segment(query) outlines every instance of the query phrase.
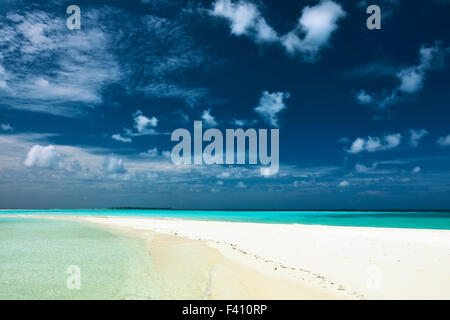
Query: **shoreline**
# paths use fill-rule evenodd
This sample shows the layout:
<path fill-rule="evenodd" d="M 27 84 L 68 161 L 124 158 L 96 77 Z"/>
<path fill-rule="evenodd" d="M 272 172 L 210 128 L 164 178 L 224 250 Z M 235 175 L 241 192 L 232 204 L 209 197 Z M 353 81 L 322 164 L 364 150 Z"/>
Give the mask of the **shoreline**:
<path fill-rule="evenodd" d="M 90 222 L 104 227 L 130 231 L 135 234 L 149 232 L 168 237 L 167 241 L 181 244 L 190 242 L 206 244 L 210 250 L 214 249 L 227 261 L 241 268 L 260 273 L 263 279 L 278 279 L 273 283 L 293 283 L 319 294 L 311 294 L 310 297 L 332 299 L 450 299 L 450 278 L 447 271 L 450 267 L 450 230 L 355 227 L 291 224 L 272 224 L 193 220 L 174 218 L 127 217 L 107 216 L 68 216 L 22 215 L 10 215 L 16 217 L 64 219 Z M 224 284 L 229 283 L 239 272 L 231 272 Z M 170 250 L 175 254 L 172 258 L 176 260 L 176 246 Z M 190 255 L 196 255 L 194 249 Z"/>
<path fill-rule="evenodd" d="M 136 228 L 136 226 L 125 226 L 106 220 L 93 220 L 88 216 L 58 216 L 39 216 L 43 218 L 69 220 L 86 222 L 119 235 L 130 236 L 140 238 L 146 241 L 150 256 L 155 265 L 160 282 L 158 286 L 163 295 L 159 298 L 170 299 L 255 300 L 325 300 L 364 299 L 355 292 L 350 292 L 341 288 L 324 286 L 324 278 L 320 276 L 321 282 L 310 271 L 300 270 L 292 270 L 276 262 L 263 260 L 226 243 L 184 236 L 175 232 L 161 232 L 146 228 Z M 116 218 L 104 216 L 95 218 L 105 219 Z M 199 287 L 192 293 L 192 286 Z M 179 265 L 184 265 L 181 274 Z M 191 283 L 192 279 L 196 279 L 196 283 Z M 138 217 L 134 219 L 148 219 Z M 185 291 L 181 290 L 184 286 Z"/>
<path fill-rule="evenodd" d="M 3 217 L 11 217 L 27 219 L 43 219 L 81 222 L 86 224 L 126 238 L 132 237 L 143 241 L 147 248 L 152 263 L 153 279 L 158 279 L 154 284 L 159 294 L 158 299 L 187 299 L 202 300 L 206 299 L 249 300 L 323 300 L 362 299 L 363 297 L 340 288 L 334 287 L 327 287 L 322 277 L 316 279 L 314 275 L 308 271 L 290 269 L 276 262 L 261 259 L 227 244 L 182 236 L 175 233 L 163 233 L 148 229 L 142 229 L 126 226 L 122 226 L 105 221 L 108 217 L 101 218 L 101 222 L 92 220 L 85 216 L 5 215 Z M 183 264 L 182 270 L 178 267 Z"/>
<path fill-rule="evenodd" d="M 71 208 L 67 209 L 61 208 L 47 208 L 41 209 L 19 208 L 12 209 L 10 208 L 0 208 L 0 211 L 14 211 L 18 210 L 23 211 L 43 211 L 76 210 L 114 210 L 118 211 L 123 210 L 146 210 L 150 211 L 154 210 L 181 211 L 233 211 L 256 212 L 265 212 L 269 211 L 278 212 L 394 212 L 392 213 L 399 212 L 399 213 L 406 212 L 450 212 L 450 209 L 411 209 L 399 208 L 377 209 L 315 209 L 200 209 L 191 209 L 169 208 L 124 207 L 110 207 L 108 208 Z"/>
<path fill-rule="evenodd" d="M 184 210 L 178 211 L 185 213 L 179 214 L 177 210 L 170 210 L 169 214 L 162 213 L 158 210 L 135 210 L 127 211 L 121 214 L 120 210 L 79 210 L 71 209 L 66 212 L 57 210 L 52 211 L 44 210 L 4 210 L 0 209 L 0 216 L 14 215 L 33 216 L 39 216 L 43 215 L 54 216 L 95 217 L 139 218 L 150 219 L 171 220 L 224 222 L 256 224 L 283 225 L 318 226 L 361 228 L 394 229 L 433 230 L 445 230 L 450 231 L 450 215 L 445 212 L 435 212 L 421 217 L 421 212 L 357 212 L 353 211 L 341 215 L 336 212 L 320 212 L 316 215 L 312 211 L 306 214 L 290 215 L 288 211 L 281 217 L 274 211 L 261 212 L 262 215 L 252 215 L 251 211 L 242 212 L 240 215 L 231 217 L 216 213 L 203 215 L 195 210 L 196 214 L 189 214 L 190 210 Z M 147 214 L 146 211 L 156 211 Z"/>

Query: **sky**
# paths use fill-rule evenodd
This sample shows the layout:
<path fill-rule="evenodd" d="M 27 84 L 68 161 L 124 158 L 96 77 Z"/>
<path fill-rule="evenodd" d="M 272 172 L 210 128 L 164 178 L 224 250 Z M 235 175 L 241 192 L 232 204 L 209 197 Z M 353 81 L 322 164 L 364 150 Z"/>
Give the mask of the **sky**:
<path fill-rule="evenodd" d="M 203 1 L 160 0 L 96 1 L 40 1 L 0 0 L 0 208 L 95 208 L 123 206 L 219 209 L 319 209 L 450 208 L 450 32 L 450 0 L 417 1 L 395 0 L 354 1 L 334 0 L 311 1 L 227 0 Z M 174 164 L 170 152 L 177 142 L 171 141 L 171 132 L 182 127 L 193 133 L 194 121 L 202 121 L 204 128 L 231 129 L 279 129 L 279 171 L 272 175 L 263 175 L 259 164 L 228 165 Z M 368 29 L 366 8 L 374 4 L 381 8 L 381 29 Z M 76 4 L 80 9 L 80 29 L 68 29 L 66 7 Z"/>

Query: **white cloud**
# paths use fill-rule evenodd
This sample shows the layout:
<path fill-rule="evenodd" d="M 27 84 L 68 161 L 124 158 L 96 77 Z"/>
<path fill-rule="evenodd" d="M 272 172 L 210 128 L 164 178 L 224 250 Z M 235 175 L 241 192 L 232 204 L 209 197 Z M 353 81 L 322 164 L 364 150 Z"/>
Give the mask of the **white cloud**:
<path fill-rule="evenodd" d="M 213 8 L 210 12 L 211 15 L 227 19 L 230 24 L 231 33 L 237 36 L 244 35 L 249 36 L 257 42 L 270 42 L 277 41 L 278 39 L 277 33 L 270 27 L 262 16 L 255 4 L 245 1 L 238 1 L 233 3 L 229 0 L 218 0 L 213 4 Z"/>
<path fill-rule="evenodd" d="M 370 104 L 374 102 L 374 97 L 373 97 L 364 90 L 360 90 L 356 95 L 356 100 L 361 104 L 365 105 Z"/>
<path fill-rule="evenodd" d="M 119 174 L 126 173 L 126 170 L 124 166 L 124 161 L 121 159 L 114 156 L 109 156 L 104 159 L 102 166 L 102 168 L 105 173 L 112 174 Z"/>
<path fill-rule="evenodd" d="M 388 134 L 381 138 L 377 137 L 372 137 L 370 136 L 366 138 L 356 138 L 350 147 L 347 151 L 348 153 L 355 154 L 365 151 L 370 152 L 370 153 L 375 152 L 387 150 L 397 148 L 401 143 L 402 138 L 401 134 L 397 133 L 398 134 Z"/>
<path fill-rule="evenodd" d="M 173 112 L 174 115 L 180 118 L 181 122 L 187 123 L 189 122 L 189 118 L 188 114 L 186 114 L 183 110 L 179 109 Z"/>
<path fill-rule="evenodd" d="M 159 120 L 154 116 L 150 118 L 144 115 L 141 110 L 137 110 L 133 115 L 133 119 L 134 127 L 136 131 L 128 128 L 124 129 L 124 135 L 116 134 L 112 136 L 113 139 L 124 142 L 132 142 L 131 137 L 138 136 L 167 134 L 165 133 L 157 132 L 154 128 L 158 127 Z"/>
<path fill-rule="evenodd" d="M 383 72 L 394 77 L 399 81 L 399 85 L 391 90 L 384 90 L 379 94 L 368 93 L 364 90 L 359 91 L 355 98 L 358 103 L 363 104 L 368 104 L 375 103 L 379 108 L 384 108 L 397 102 L 402 98 L 402 95 L 408 95 L 415 94 L 421 91 L 424 85 L 426 75 L 429 71 L 442 68 L 444 66 L 445 58 L 449 50 L 442 48 L 440 42 L 436 42 L 433 46 L 428 47 L 422 46 L 419 51 L 419 64 L 412 66 L 403 68 L 399 70 L 394 68 L 386 68 Z M 374 68 L 365 70 L 376 74 L 380 72 Z"/>
<path fill-rule="evenodd" d="M 217 175 L 217 178 L 224 179 L 228 178 L 232 175 L 228 172 L 224 171 Z"/>
<path fill-rule="evenodd" d="M 347 152 L 356 154 L 364 150 L 365 146 L 365 140 L 361 138 L 357 138 L 352 144 L 349 150 L 347 150 Z"/>
<path fill-rule="evenodd" d="M 259 169 L 239 166 L 227 168 L 225 172 L 223 166 L 175 166 L 168 158 L 158 157 L 142 157 L 135 154 L 111 155 L 113 150 L 102 148 L 83 148 L 65 145 L 55 145 L 56 150 L 61 156 L 61 160 L 58 164 L 58 170 L 44 175 L 33 170 L 24 170 L 23 161 L 32 146 L 37 144 L 47 146 L 55 134 L 28 134 L 0 134 L 0 143 L 2 152 L 0 152 L 0 179 L 3 183 L 3 192 L 12 184 L 19 186 L 21 190 L 32 189 L 42 185 L 57 186 L 58 191 L 62 189 L 72 192 L 92 190 L 103 190 L 107 189 L 114 194 L 113 199 L 127 191 L 135 192 L 137 187 L 152 194 L 172 190 L 185 190 L 192 185 L 192 177 L 198 177 L 202 182 L 197 185 L 200 190 L 206 191 L 219 180 L 217 176 L 224 172 L 224 179 L 233 177 L 238 181 L 246 178 L 259 176 Z M 227 184 L 230 189 L 235 188 L 235 184 Z M 170 151 L 166 151 L 166 155 L 170 157 Z M 114 183 L 118 181 L 126 181 L 126 183 Z M 151 178 L 152 184 L 148 183 Z"/>
<path fill-rule="evenodd" d="M 415 93 L 421 90 L 423 86 L 424 74 L 419 68 L 415 67 L 404 69 L 397 73 L 397 76 L 401 83 L 397 90 L 407 93 Z"/>
<path fill-rule="evenodd" d="M 340 187 L 348 187 L 350 185 L 348 181 L 345 180 L 341 182 L 337 185 Z"/>
<path fill-rule="evenodd" d="M 14 130 L 14 128 L 8 123 L 2 123 L 0 126 L 1 130 L 8 132 L 10 132 Z"/>
<path fill-rule="evenodd" d="M 56 150 L 55 146 L 51 145 L 45 146 L 38 145 L 34 145 L 29 151 L 23 164 L 27 167 L 48 168 L 56 168 L 59 164 L 61 160 L 61 156 Z"/>
<path fill-rule="evenodd" d="M 422 172 L 421 171 L 421 167 L 419 166 L 417 166 L 413 168 L 412 173 L 414 174 Z"/>
<path fill-rule="evenodd" d="M 328 0 L 322 0 L 319 4 L 310 7 L 308 6 L 302 10 L 302 14 L 298 22 L 297 28 L 282 37 L 282 43 L 288 53 L 292 54 L 299 53 L 303 54 L 306 59 L 314 59 L 319 50 L 327 44 L 331 35 L 337 28 L 337 23 L 339 19 L 345 17 L 346 13 L 338 3 Z M 298 34 L 304 34 L 304 38 L 300 38 Z"/>
<path fill-rule="evenodd" d="M 238 127 L 244 127 L 246 125 L 247 121 L 239 119 L 233 119 L 231 123 L 234 125 L 236 125 Z"/>
<path fill-rule="evenodd" d="M 229 123 L 237 127 L 243 127 L 250 126 L 256 123 L 258 121 L 255 119 L 251 120 L 243 119 L 232 119 Z"/>
<path fill-rule="evenodd" d="M 448 136 L 439 137 L 437 141 L 436 142 L 439 146 L 444 147 L 449 147 L 450 145 L 450 135 L 446 135 Z"/>
<path fill-rule="evenodd" d="M 208 98 L 208 90 L 205 88 L 189 88 L 174 84 L 166 83 L 153 83 L 147 84 L 143 87 L 139 87 L 138 90 L 144 92 L 147 96 L 161 98 L 179 98 L 185 101 L 188 105 L 192 107 L 196 105 L 203 99 Z"/>
<path fill-rule="evenodd" d="M 185 25 L 186 14 L 181 14 L 169 19 L 150 14 L 135 14 L 108 5 L 97 8 L 91 7 L 85 9 L 82 14 L 82 29 L 69 33 L 65 23 L 66 16 L 31 9 L 25 14 L 20 11 L 1 14 L 0 27 L 1 66 L 0 67 L 0 102 L 8 107 L 36 112 L 42 112 L 69 117 L 85 116 L 93 107 L 106 102 L 105 89 L 112 84 L 120 85 L 129 93 L 142 92 L 149 97 L 182 99 L 189 105 L 194 105 L 209 97 L 206 88 L 186 88 L 178 82 L 181 74 L 193 68 L 212 67 L 219 59 L 209 59 L 206 47 L 198 42 Z M 115 27 L 120 23 L 120 31 Z M 142 63 L 143 56 L 146 63 Z"/>
<path fill-rule="evenodd" d="M 289 93 L 278 92 L 270 93 L 267 91 L 263 91 L 260 99 L 259 104 L 255 109 L 255 110 L 263 119 L 266 123 L 274 127 L 278 127 L 278 113 L 285 109 L 286 107 L 284 100 L 290 97 Z"/>
<path fill-rule="evenodd" d="M 8 90 L 8 85 L 6 81 L 7 81 L 9 77 L 4 68 L 0 63 L 0 89 Z"/>
<path fill-rule="evenodd" d="M 155 117 L 149 118 L 143 115 L 143 113 L 139 110 L 134 114 L 133 115 L 134 121 L 134 125 L 139 134 L 153 133 L 155 131 L 149 127 L 157 127 L 158 123 L 159 120 Z"/>
<path fill-rule="evenodd" d="M 239 181 L 236 186 L 236 188 L 242 189 L 247 188 L 247 186 L 243 181 Z"/>
<path fill-rule="evenodd" d="M 112 139 L 122 142 L 129 143 L 133 142 L 132 141 L 132 139 L 127 137 L 124 137 L 119 134 L 113 134 L 112 137 Z"/>
<path fill-rule="evenodd" d="M 88 17 L 84 15 L 85 21 L 84 28 L 78 32 L 67 33 L 64 18 L 50 15 L 41 11 L 29 11 L 22 15 L 15 13 L 8 14 L 6 19 L 0 19 L 0 46 L 5 49 L 1 52 L 3 65 L 0 71 L 0 100 L 7 106 L 13 108 L 54 114 L 71 117 L 83 114 L 87 110 L 84 104 L 97 105 L 103 101 L 101 91 L 107 85 L 121 79 L 122 74 L 117 60 L 110 50 L 111 39 L 106 32 L 95 26 L 89 26 Z"/>
<path fill-rule="evenodd" d="M 202 114 L 202 119 L 205 123 L 206 125 L 210 127 L 214 127 L 218 124 L 214 116 L 211 115 L 211 109 L 207 109 L 209 110 L 204 110 Z"/>
<path fill-rule="evenodd" d="M 253 3 L 246 1 L 217 0 L 213 5 L 213 9 L 209 12 L 213 16 L 220 17 L 226 19 L 230 24 L 230 28 L 231 34 L 238 36 L 248 36 L 257 43 L 278 43 L 285 49 L 288 54 L 293 55 L 301 54 L 305 60 L 311 61 L 315 59 L 318 53 L 328 42 L 332 33 L 337 29 L 337 21 L 347 15 L 339 4 L 330 0 L 323 0 L 315 6 L 308 6 L 304 8 L 296 26 L 294 29 L 282 36 L 278 36 L 277 32 L 270 26 L 261 14 L 258 7 Z"/>
<path fill-rule="evenodd" d="M 355 170 L 359 173 L 368 173 L 372 171 L 376 168 L 378 164 L 376 163 L 371 166 L 373 167 L 368 167 L 362 164 L 357 163 L 355 166 Z"/>
<path fill-rule="evenodd" d="M 161 153 L 163 157 L 168 158 L 172 157 L 171 156 L 171 151 L 162 151 L 162 153 Z"/>
<path fill-rule="evenodd" d="M 411 146 L 415 148 L 418 147 L 418 146 L 425 136 L 428 135 L 428 131 L 426 129 L 414 130 L 416 129 L 411 129 L 409 130 L 410 136 L 410 140 L 409 142 Z"/>
<path fill-rule="evenodd" d="M 158 155 L 158 150 L 155 146 L 154 148 L 150 149 L 143 153 L 141 153 L 141 155 L 149 157 L 157 157 Z"/>

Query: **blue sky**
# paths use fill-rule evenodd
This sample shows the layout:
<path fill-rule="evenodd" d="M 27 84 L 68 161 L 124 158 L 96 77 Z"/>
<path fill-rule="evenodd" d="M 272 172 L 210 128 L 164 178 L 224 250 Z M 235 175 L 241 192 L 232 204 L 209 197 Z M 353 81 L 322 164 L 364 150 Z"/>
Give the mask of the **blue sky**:
<path fill-rule="evenodd" d="M 450 208 L 450 111 L 449 106 L 450 60 L 450 0 L 417 1 L 387 0 L 372 1 L 192 1 L 140 0 L 118 1 L 17 1 L 1 0 L 0 8 L 0 208 L 78 208 L 124 206 L 143 206 L 185 208 Z M 193 130 L 193 120 L 203 120 L 203 125 L 220 128 L 280 128 L 280 170 L 275 176 L 261 176 L 259 165 L 174 165 L 169 156 L 174 143 L 170 141 L 170 133 L 177 128 Z M 365 10 L 369 4 L 379 4 L 382 15 L 381 30 L 367 30 Z M 71 3 L 81 7 L 81 30 L 68 30 L 66 9 Z"/>

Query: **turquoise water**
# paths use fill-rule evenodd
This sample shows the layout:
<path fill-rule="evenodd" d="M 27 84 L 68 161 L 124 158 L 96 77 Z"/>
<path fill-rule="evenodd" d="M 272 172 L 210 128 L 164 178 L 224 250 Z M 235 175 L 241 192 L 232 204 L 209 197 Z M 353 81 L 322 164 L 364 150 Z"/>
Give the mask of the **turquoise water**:
<path fill-rule="evenodd" d="M 158 289 L 152 276 L 154 275 L 146 250 L 142 243 L 137 239 L 121 237 L 105 230 L 101 230 L 78 222 L 44 219 L 0 218 L 0 300 L 5 299 L 150 299 L 158 296 Z M 70 285 L 68 289 L 67 282 L 71 276 L 69 266 L 76 266 L 79 270 L 79 289 L 73 286 L 74 282 L 69 280 Z"/>
<path fill-rule="evenodd" d="M 269 223 L 322 225 L 373 227 L 404 228 L 433 229 L 445 229 L 450 230 L 450 212 L 369 212 L 347 211 L 247 211 L 171 210 L 119 210 L 97 209 L 95 210 L 16 210 L 0 211 L 0 217 L 2 214 L 69 215 L 114 216 L 141 217 L 180 218 L 203 220 Z"/>

